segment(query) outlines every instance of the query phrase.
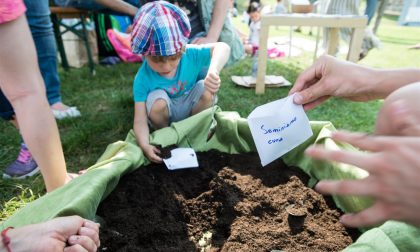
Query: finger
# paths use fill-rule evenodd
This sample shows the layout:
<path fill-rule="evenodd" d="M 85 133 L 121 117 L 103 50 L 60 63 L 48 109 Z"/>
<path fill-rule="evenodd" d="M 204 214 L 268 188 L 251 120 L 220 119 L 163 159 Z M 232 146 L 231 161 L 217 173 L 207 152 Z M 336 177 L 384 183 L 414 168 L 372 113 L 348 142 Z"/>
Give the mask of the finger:
<path fill-rule="evenodd" d="M 213 79 L 217 80 L 220 79 L 218 74 L 214 72 L 209 72 L 208 75 L 210 77 Z M 213 70 L 211 71 L 215 71 L 217 70 Z"/>
<path fill-rule="evenodd" d="M 161 163 L 162 162 L 162 158 L 161 158 L 157 155 L 154 153 L 153 153 L 150 158 L 153 162 L 157 163 Z"/>
<path fill-rule="evenodd" d="M 87 251 L 96 251 L 97 249 L 97 247 L 95 243 L 90 237 L 86 236 L 77 235 L 73 235 L 68 239 L 68 243 L 71 245 L 79 245 Z"/>
<path fill-rule="evenodd" d="M 387 148 L 390 142 L 391 137 L 383 137 L 370 135 L 365 133 L 355 132 L 338 131 L 332 133 L 332 138 L 335 140 L 348 143 L 362 150 L 374 152 L 378 152 Z"/>
<path fill-rule="evenodd" d="M 66 252 L 88 252 L 88 250 L 87 250 L 80 245 L 78 244 L 74 245 L 68 247 L 65 247 L 63 251 Z"/>
<path fill-rule="evenodd" d="M 313 85 L 307 88 L 302 90 L 295 94 L 294 101 L 297 104 L 305 104 L 316 101 L 318 99 L 329 95 L 326 91 L 326 90 L 323 84 L 322 85 L 323 80 L 322 79 Z"/>
<path fill-rule="evenodd" d="M 374 162 L 372 159 L 372 154 L 360 152 L 340 150 L 327 150 L 321 147 L 312 146 L 305 150 L 305 154 L 313 158 L 322 160 L 339 162 L 356 166 L 369 172 L 371 171 L 374 166 Z"/>
<path fill-rule="evenodd" d="M 209 85 L 207 86 L 206 87 L 206 88 L 210 93 L 215 94 L 217 92 L 218 88 L 213 87 Z"/>
<path fill-rule="evenodd" d="M 376 183 L 372 183 L 372 179 L 366 178 L 367 179 L 353 180 L 347 180 L 325 181 L 321 181 L 315 186 L 315 190 L 323 194 L 340 195 L 364 196 L 374 196 L 376 193 Z"/>
<path fill-rule="evenodd" d="M 94 242 L 96 246 L 99 246 L 100 243 L 99 238 L 99 233 L 93 229 L 92 229 L 85 227 L 81 227 L 79 230 L 78 234 L 82 236 L 84 236 L 88 237 Z"/>
<path fill-rule="evenodd" d="M 323 97 L 322 97 L 313 102 L 308 103 L 303 106 L 304 110 L 306 111 L 310 110 L 314 108 L 325 101 L 326 100 L 331 96 L 325 96 Z"/>
<path fill-rule="evenodd" d="M 206 79 L 206 84 L 209 85 L 215 86 L 219 86 L 221 82 L 219 81 L 221 80 L 218 80 Z"/>
<path fill-rule="evenodd" d="M 92 229 L 97 232 L 99 233 L 100 224 L 89 220 L 85 220 L 84 224 L 82 225 L 85 227 Z"/>
<path fill-rule="evenodd" d="M 351 214 L 347 214 L 343 215 L 340 219 L 340 222 L 347 226 L 352 227 L 361 227 L 372 226 L 383 222 L 388 219 L 388 215 L 387 217 L 385 210 L 384 212 L 384 206 L 377 203 L 373 205 L 373 206 L 358 213 Z"/>
<path fill-rule="evenodd" d="M 316 79 L 320 79 L 317 76 L 317 71 L 316 71 L 318 63 L 317 62 L 301 73 L 298 77 L 295 83 L 292 88 L 289 92 L 289 95 L 303 90 L 305 86 L 308 82 L 311 82 Z"/>
<path fill-rule="evenodd" d="M 153 145 L 152 151 L 153 149 L 153 153 L 160 154 L 161 153 L 160 149 L 154 146 Z"/>

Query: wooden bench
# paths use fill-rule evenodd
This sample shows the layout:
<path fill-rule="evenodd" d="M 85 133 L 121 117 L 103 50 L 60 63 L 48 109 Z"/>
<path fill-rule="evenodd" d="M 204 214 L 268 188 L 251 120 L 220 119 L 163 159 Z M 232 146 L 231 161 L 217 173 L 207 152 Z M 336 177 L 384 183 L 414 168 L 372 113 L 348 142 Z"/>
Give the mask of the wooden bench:
<path fill-rule="evenodd" d="M 70 7 L 64 7 L 50 6 L 51 18 L 53 25 L 54 32 L 63 67 L 65 70 L 69 70 L 69 66 L 63 42 L 62 35 L 68 32 L 71 32 L 81 39 L 85 45 L 88 58 L 88 63 L 90 71 L 94 76 L 95 72 L 93 58 L 91 49 L 89 45 L 88 35 L 86 27 L 86 19 L 90 17 L 90 12 L 86 10 L 83 10 Z M 71 18 L 76 18 L 80 20 L 80 21 L 72 25 L 68 25 L 61 21 L 64 19 L 68 19 Z M 82 29 L 80 30 L 75 28 L 81 24 Z M 62 30 L 59 28 L 65 28 Z"/>
<path fill-rule="evenodd" d="M 277 15 L 271 14 L 269 15 L 263 15 L 261 19 L 261 23 L 258 59 L 258 68 L 256 88 L 256 94 L 263 94 L 265 90 L 265 85 L 264 81 L 266 72 L 267 62 L 267 47 L 269 28 L 271 26 L 300 26 L 323 27 L 331 28 L 330 37 L 327 48 L 327 53 L 332 55 L 335 51 L 339 41 L 339 28 L 352 28 L 352 34 L 349 49 L 347 56 L 347 60 L 355 62 L 359 59 L 359 55 L 367 22 L 367 18 L 364 16 L 344 16 L 332 15 L 310 14 L 283 14 Z"/>

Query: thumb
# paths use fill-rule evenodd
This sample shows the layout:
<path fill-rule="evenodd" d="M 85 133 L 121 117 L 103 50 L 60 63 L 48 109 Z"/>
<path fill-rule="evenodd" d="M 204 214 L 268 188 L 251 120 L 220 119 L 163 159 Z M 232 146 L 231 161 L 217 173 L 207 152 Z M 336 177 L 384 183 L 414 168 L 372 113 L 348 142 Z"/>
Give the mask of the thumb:
<path fill-rule="evenodd" d="M 314 102 L 321 98 L 329 95 L 325 93 L 325 88 L 323 88 L 323 79 L 321 79 L 305 89 L 302 90 L 296 93 L 294 97 L 294 102 L 299 105 L 303 105 Z"/>

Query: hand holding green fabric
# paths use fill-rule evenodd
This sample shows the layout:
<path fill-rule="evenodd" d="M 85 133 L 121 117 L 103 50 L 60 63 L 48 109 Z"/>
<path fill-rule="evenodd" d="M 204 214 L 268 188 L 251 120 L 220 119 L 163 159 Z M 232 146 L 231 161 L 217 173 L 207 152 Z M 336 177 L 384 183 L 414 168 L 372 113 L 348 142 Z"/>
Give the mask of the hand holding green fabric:
<path fill-rule="evenodd" d="M 420 151 L 420 137 L 408 137 L 374 136 L 358 133 L 346 133 L 342 132 L 333 134 L 333 140 L 345 142 L 368 152 L 358 152 L 342 150 L 328 150 L 314 147 L 307 150 L 306 152 L 309 156 L 320 159 L 345 163 L 357 166 L 369 172 L 369 176 L 365 179 L 357 180 L 322 181 L 315 188 L 322 193 L 332 194 L 364 196 L 369 196 L 375 198 L 375 203 L 370 207 L 358 213 L 345 215 L 341 217 L 341 222 L 346 225 L 356 227 L 374 225 L 389 220 L 398 220 L 414 224 L 420 227 L 420 182 L 420 157 L 418 154 Z"/>

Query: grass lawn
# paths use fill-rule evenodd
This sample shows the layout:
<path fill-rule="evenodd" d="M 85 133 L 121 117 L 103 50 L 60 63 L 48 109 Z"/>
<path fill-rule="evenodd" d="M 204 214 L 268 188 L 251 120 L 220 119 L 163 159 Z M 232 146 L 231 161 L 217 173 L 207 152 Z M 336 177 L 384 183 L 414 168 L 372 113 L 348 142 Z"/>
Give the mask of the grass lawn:
<path fill-rule="evenodd" d="M 113 67 L 96 66 L 97 72 L 96 76 L 90 76 L 87 67 L 80 69 L 73 69 L 67 72 L 60 70 L 63 100 L 66 104 L 78 106 L 82 114 L 80 118 L 63 120 L 58 122 L 63 146 L 69 171 L 75 172 L 93 165 L 109 143 L 124 139 L 127 133 L 132 127 L 133 115 L 132 82 L 138 68 L 139 64 L 120 64 Z M 385 16 L 382 21 L 378 34 L 382 42 L 382 50 L 373 49 L 360 64 L 379 68 L 420 67 L 420 50 L 407 50 L 408 46 L 420 42 L 420 28 L 400 27 L 396 25 L 396 18 Z M 225 111 L 238 111 L 244 118 L 257 106 L 287 95 L 289 88 L 266 89 L 265 95 L 256 96 L 254 90 L 236 87 L 230 79 L 230 75 L 248 75 L 251 71 L 251 60 L 247 58 L 232 66 L 224 69 L 221 75 L 223 81 L 219 96 L 219 106 Z M 371 132 L 381 101 L 376 101 L 365 103 L 355 103 L 337 99 L 332 99 L 307 114 L 311 120 L 331 120 L 336 127 L 350 130 Z M 33 178 L 19 181 L 11 181 L 0 179 L 0 221 L 4 220 L 27 203 L 41 196 L 45 193 L 42 177 L 39 175 Z M 283 58 L 279 60 L 269 60 L 267 74 L 275 74 L 284 76 L 293 83 L 300 72 L 312 63 L 312 51 L 295 58 Z M 16 158 L 21 140 L 17 131 L 8 122 L 0 121 L 0 172 Z M 288 36 L 288 27 L 277 30 L 272 30 L 269 36 Z M 314 37 L 308 36 L 308 29 L 304 28 L 302 32 L 293 36 L 314 40 Z M 235 23 L 241 31 L 247 32 L 246 26 L 240 22 L 240 17 L 234 19 Z"/>

